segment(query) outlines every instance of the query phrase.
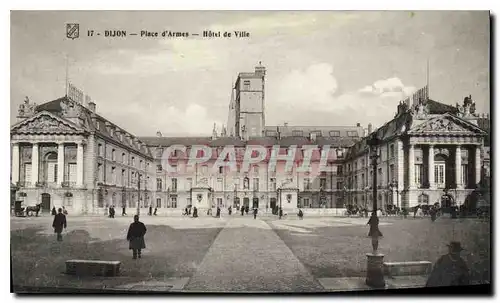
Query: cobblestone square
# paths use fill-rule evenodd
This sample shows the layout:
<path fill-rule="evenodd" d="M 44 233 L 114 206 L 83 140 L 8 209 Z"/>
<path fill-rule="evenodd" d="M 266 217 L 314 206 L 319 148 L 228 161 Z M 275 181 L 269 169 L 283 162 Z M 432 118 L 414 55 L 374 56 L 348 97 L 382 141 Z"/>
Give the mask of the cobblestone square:
<path fill-rule="evenodd" d="M 37 218 L 12 218 L 11 223 L 11 245 L 14 285 L 23 286 L 68 287 L 98 289 L 149 290 L 153 291 L 294 292 L 339 291 L 350 280 L 364 277 L 366 268 L 366 254 L 371 249 L 365 218 L 343 218 L 323 217 L 300 220 L 292 219 L 278 220 L 274 217 L 265 217 L 254 219 L 250 216 L 235 216 L 220 218 L 203 217 L 195 219 L 184 217 L 145 217 L 141 219 L 147 225 L 146 244 L 142 259 L 133 260 L 125 236 L 131 218 L 127 217 L 112 219 L 102 217 L 69 217 L 67 230 L 63 236 L 63 242 L 58 243 L 50 227 L 52 217 L 45 216 Z M 446 252 L 446 245 L 450 240 L 461 241 L 465 249 L 462 255 L 470 269 L 473 283 L 490 283 L 490 253 L 489 222 L 475 219 L 440 219 L 433 223 L 424 218 L 410 219 L 387 217 L 381 219 L 381 229 L 384 234 L 380 247 L 381 253 L 385 254 L 385 261 L 430 261 L 434 263 L 438 257 Z M 64 275 L 65 261 L 70 259 L 116 260 L 122 262 L 120 276 L 112 278 L 80 278 Z"/>

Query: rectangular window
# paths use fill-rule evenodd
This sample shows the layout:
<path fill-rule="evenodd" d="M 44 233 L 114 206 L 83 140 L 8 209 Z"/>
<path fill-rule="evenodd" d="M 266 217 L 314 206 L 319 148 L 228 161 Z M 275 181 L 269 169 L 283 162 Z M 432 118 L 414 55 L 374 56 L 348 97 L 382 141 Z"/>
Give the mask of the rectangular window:
<path fill-rule="evenodd" d="M 162 180 L 161 178 L 157 178 L 157 191 L 161 191 L 162 189 Z"/>
<path fill-rule="evenodd" d="M 254 191 L 258 191 L 259 189 L 259 178 L 253 178 L 253 189 Z"/>
<path fill-rule="evenodd" d="M 244 80 L 243 82 L 244 90 L 250 90 L 250 80 Z"/>
<path fill-rule="evenodd" d="M 218 178 L 216 184 L 216 191 L 222 191 L 223 189 L 223 180 L 222 178 Z"/>
<path fill-rule="evenodd" d="M 365 187 L 365 176 L 364 172 L 361 176 L 361 189 L 364 189 Z"/>
<path fill-rule="evenodd" d="M 320 188 L 324 190 L 327 188 L 326 182 L 326 178 L 320 178 Z"/>
<path fill-rule="evenodd" d="M 122 162 L 123 164 L 127 164 L 127 158 L 125 153 L 122 153 Z"/>
<path fill-rule="evenodd" d="M 389 167 L 389 182 L 393 182 L 395 179 L 394 168 L 394 164 L 391 164 Z M 422 168 L 421 168 L 422 170 L 424 169 Z"/>
<path fill-rule="evenodd" d="M 415 167 L 415 185 L 420 188 L 421 186 L 422 188 L 422 183 L 423 169 L 423 165 L 421 164 L 416 164 Z"/>
<path fill-rule="evenodd" d="M 269 137 L 275 137 L 277 136 L 277 132 L 275 131 L 266 131 L 265 135 Z"/>
<path fill-rule="evenodd" d="M 393 158 L 395 157 L 394 144 L 391 144 L 390 147 L 390 157 Z"/>
<path fill-rule="evenodd" d="M 122 169 L 120 183 L 120 185 L 125 185 L 126 176 L 126 172 L 125 169 Z"/>
<path fill-rule="evenodd" d="M 272 191 L 276 191 L 276 179 L 274 178 L 270 178 L 270 190 Z"/>
<path fill-rule="evenodd" d="M 222 198 L 217 198 L 217 205 L 218 207 L 222 207 L 223 206 L 222 203 Z"/>
<path fill-rule="evenodd" d="M 303 135 L 303 131 L 299 130 L 293 130 L 292 132 L 292 136 L 298 136 L 302 137 Z"/>
<path fill-rule="evenodd" d="M 111 155 L 112 161 L 115 161 L 117 159 L 115 158 L 116 150 L 114 149 L 112 149 L 112 151 Z"/>
<path fill-rule="evenodd" d="M 177 208 L 177 197 L 172 197 L 171 200 L 171 208 Z"/>
<path fill-rule="evenodd" d="M 304 178 L 303 181 L 303 186 L 304 190 L 310 190 L 310 179 L 308 178 Z"/>
<path fill-rule="evenodd" d="M 135 157 L 132 157 L 132 166 L 135 167 Z"/>
<path fill-rule="evenodd" d="M 156 201 L 156 206 L 157 208 L 161 208 L 161 198 L 157 198 Z"/>
<path fill-rule="evenodd" d="M 468 165 L 466 164 L 462 164 L 461 167 L 461 184 L 467 187 L 468 181 Z"/>
<path fill-rule="evenodd" d="M 31 183 L 32 167 L 31 163 L 25 163 L 25 175 L 24 173 L 25 178 L 24 179 L 26 183 Z"/>
<path fill-rule="evenodd" d="M 98 176 L 98 181 L 102 182 L 103 180 L 103 165 L 100 163 L 97 164 Z M 71 179 L 71 168 L 70 171 L 70 178 L 68 179 Z M 70 181 L 71 183 L 71 180 Z"/>
<path fill-rule="evenodd" d="M 224 170 L 224 167 L 223 166 L 219 166 L 219 174 L 223 174 Z"/>
<path fill-rule="evenodd" d="M 378 171 L 378 184 L 376 185 L 382 185 L 383 183 L 382 168 L 379 168 Z"/>
<path fill-rule="evenodd" d="M 204 176 L 207 175 L 208 170 L 208 166 L 204 165 L 203 164 L 201 171 Z"/>
<path fill-rule="evenodd" d="M 354 178 L 354 188 L 358 188 L 358 177 L 357 174 Z"/>
<path fill-rule="evenodd" d="M 350 137 L 358 137 L 358 132 L 356 131 L 347 131 L 347 136 Z"/>
<path fill-rule="evenodd" d="M 115 167 L 112 167 L 111 170 L 111 176 L 112 184 L 116 184 L 116 178 L 115 171 Z"/>
<path fill-rule="evenodd" d="M 308 198 L 304 198 L 303 201 L 303 207 L 307 207 L 311 208 L 312 206 L 310 203 L 310 199 Z"/>
<path fill-rule="evenodd" d="M 254 167 L 253 165 L 253 170 L 254 174 L 259 174 L 259 167 L 260 166 L 256 165 Z"/>
<path fill-rule="evenodd" d="M 330 137 L 340 137 L 340 131 L 330 131 L 329 133 Z"/>
<path fill-rule="evenodd" d="M 171 183 L 171 190 L 172 192 L 176 192 L 177 190 L 177 180 L 176 178 L 172 178 Z"/>
<path fill-rule="evenodd" d="M 337 168 L 337 176 L 342 176 L 343 172 L 343 167 L 340 165 L 338 165 Z"/>
<path fill-rule="evenodd" d="M 102 144 L 98 144 L 98 155 L 102 157 L 103 155 L 103 148 Z"/>
<path fill-rule="evenodd" d="M 435 181 L 438 188 L 444 188 L 445 186 L 445 164 L 443 163 L 438 163 L 440 164 L 435 164 L 434 167 Z"/>
<path fill-rule="evenodd" d="M 57 171 L 57 164 L 55 163 L 48 163 L 47 168 L 48 166 L 47 177 L 47 182 L 51 183 L 58 182 L 56 181 Z"/>
<path fill-rule="evenodd" d="M 313 131 L 312 130 L 311 135 L 313 134 L 317 137 L 321 137 L 322 136 L 322 132 L 320 131 Z"/>

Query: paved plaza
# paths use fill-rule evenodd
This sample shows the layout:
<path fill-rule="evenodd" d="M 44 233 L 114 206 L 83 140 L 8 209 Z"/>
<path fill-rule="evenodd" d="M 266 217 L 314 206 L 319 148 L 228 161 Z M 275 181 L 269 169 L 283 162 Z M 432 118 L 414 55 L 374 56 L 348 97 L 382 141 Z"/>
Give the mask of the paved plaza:
<path fill-rule="evenodd" d="M 366 289 L 363 278 L 366 274 L 366 254 L 371 248 L 366 218 L 318 217 L 301 220 L 294 218 L 280 220 L 271 216 L 254 219 L 250 216 L 233 215 L 220 218 L 202 217 L 196 219 L 185 217 L 153 217 L 147 216 L 140 218 L 147 225 L 146 244 L 142 259 L 133 260 L 125 237 L 132 216 L 112 219 L 104 217 L 68 217 L 68 228 L 65 232 L 63 242 L 57 242 L 51 226 L 52 217 L 46 216 L 35 218 L 11 218 L 11 250 L 14 285 L 103 289 L 199 292 L 316 292 Z M 428 218 L 407 218 L 383 217 L 380 228 L 385 237 L 381 241 L 380 250 L 385 256 L 385 261 L 436 261 L 438 257 L 447 252 L 446 244 L 450 241 L 461 241 L 465 249 L 462 256 L 469 266 L 473 283 L 490 283 L 490 223 L 486 220 L 441 218 L 432 224 Z M 122 261 L 120 277 L 81 278 L 64 274 L 66 261 L 70 259 L 116 260 Z M 409 287 L 425 283 L 425 277 L 409 277 L 396 281 L 387 280 L 389 287 Z"/>

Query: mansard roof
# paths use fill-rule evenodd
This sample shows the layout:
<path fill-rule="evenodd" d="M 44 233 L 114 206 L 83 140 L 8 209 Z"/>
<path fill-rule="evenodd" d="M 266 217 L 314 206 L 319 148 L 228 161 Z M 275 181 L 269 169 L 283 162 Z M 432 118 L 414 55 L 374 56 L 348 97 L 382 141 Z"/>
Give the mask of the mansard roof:
<path fill-rule="evenodd" d="M 275 137 L 253 137 L 248 140 L 242 140 L 236 137 L 221 137 L 216 139 L 212 139 L 209 137 L 140 137 L 141 141 L 146 143 L 150 147 L 166 147 L 174 145 L 182 145 L 186 146 L 197 145 L 204 145 L 214 147 L 234 146 L 235 147 L 244 147 L 248 145 L 259 145 L 269 147 L 276 145 L 283 147 L 295 146 L 300 147 L 307 145 L 315 145 L 322 146 L 326 145 L 336 147 L 351 147 L 356 141 L 351 138 L 316 137 L 316 140 L 312 140 L 306 137 L 294 136 L 296 137 L 286 137 L 279 139 Z"/>
<path fill-rule="evenodd" d="M 72 100 L 66 96 L 41 104 L 36 107 L 35 112 L 46 111 L 62 116 L 63 109 L 61 106 L 62 103 L 72 103 L 83 111 L 85 127 L 89 132 L 94 132 L 109 141 L 115 142 L 119 145 L 123 145 L 130 149 L 147 156 L 152 157 L 150 150 L 146 147 L 142 147 L 126 139 L 122 140 L 110 134 L 110 128 L 105 126 L 111 126 L 111 128 L 118 130 L 125 134 L 129 134 L 132 138 L 136 137 L 102 116 L 95 113 L 81 104 Z M 139 143 L 144 143 L 139 140 Z M 99 123 L 99 126 L 95 125 Z"/>

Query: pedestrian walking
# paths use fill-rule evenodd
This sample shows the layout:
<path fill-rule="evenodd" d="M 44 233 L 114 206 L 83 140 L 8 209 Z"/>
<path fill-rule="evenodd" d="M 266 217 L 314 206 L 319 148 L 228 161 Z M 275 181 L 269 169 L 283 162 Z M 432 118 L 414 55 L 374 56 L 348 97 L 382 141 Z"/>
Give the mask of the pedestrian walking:
<path fill-rule="evenodd" d="M 436 208 L 433 206 L 432 205 L 430 211 L 431 221 L 434 222 L 436 220 L 437 212 Z"/>
<path fill-rule="evenodd" d="M 245 211 L 244 207 L 241 207 L 241 216 L 245 215 L 244 214 L 244 209 Z"/>
<path fill-rule="evenodd" d="M 149 206 L 148 215 L 151 216 L 152 216 L 152 205 Z"/>
<path fill-rule="evenodd" d="M 194 207 L 193 210 L 193 218 L 197 218 L 198 216 L 198 211 L 196 207 Z"/>
<path fill-rule="evenodd" d="M 126 216 L 127 215 L 126 212 L 126 207 L 124 204 L 122 207 L 122 216 Z"/>
<path fill-rule="evenodd" d="M 245 212 L 248 216 L 249 210 L 249 206 L 247 206 L 249 205 L 245 206 Z"/>
<path fill-rule="evenodd" d="M 453 286 L 469 285 L 470 281 L 470 277 L 468 268 L 464 260 L 460 256 L 460 254 L 463 249 L 460 242 L 452 241 L 448 245 L 448 253 L 440 257 L 435 264 L 426 284 L 426 287 Z"/>
<path fill-rule="evenodd" d="M 299 219 L 301 219 L 302 221 L 303 217 L 303 213 L 301 209 L 299 209 L 298 215 Z"/>
<path fill-rule="evenodd" d="M 216 212 L 216 217 L 219 218 L 221 217 L 221 211 L 220 207 L 217 207 Z"/>
<path fill-rule="evenodd" d="M 156 216 L 157 216 L 157 209 L 158 211 L 157 207 L 155 207 L 153 215 Z"/>
<path fill-rule="evenodd" d="M 67 228 L 67 224 L 66 217 L 62 212 L 62 208 L 59 208 L 58 210 L 58 214 L 55 215 L 54 218 L 52 226 L 54 229 L 54 231 L 57 235 L 57 241 L 62 241 L 62 236 L 61 234 L 63 230 Z"/>
<path fill-rule="evenodd" d="M 110 218 L 114 218 L 115 216 L 115 209 L 113 204 L 109 209 L 109 212 Z"/>
<path fill-rule="evenodd" d="M 232 207 L 230 207 L 232 206 L 228 207 L 228 212 L 230 216 L 232 213 Z"/>
<path fill-rule="evenodd" d="M 129 240 L 129 247 L 133 252 L 133 259 L 141 258 L 141 250 L 146 248 L 145 243 L 144 236 L 147 230 L 144 224 L 139 221 L 139 216 L 134 214 L 134 222 L 130 226 L 128 230 L 127 237 L 128 242 Z"/>
<path fill-rule="evenodd" d="M 258 209 L 256 208 L 254 208 L 253 213 L 254 218 L 255 220 L 258 212 Z"/>
<path fill-rule="evenodd" d="M 54 216 L 57 214 L 55 206 L 52 208 L 51 214 Z"/>
<path fill-rule="evenodd" d="M 383 236 L 383 235 L 378 228 L 379 222 L 379 220 L 377 216 L 375 211 L 373 211 L 371 216 L 367 224 L 368 225 L 370 225 L 370 229 L 368 234 L 369 235 L 367 236 L 372 238 L 372 243 L 373 253 L 377 255 L 378 245 L 378 239 Z"/>

